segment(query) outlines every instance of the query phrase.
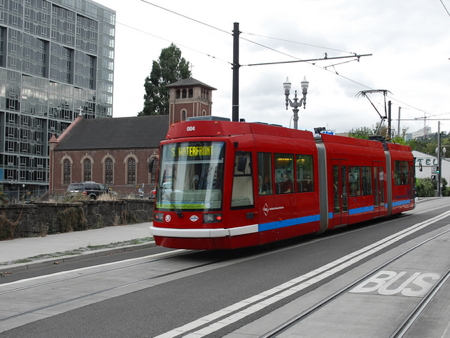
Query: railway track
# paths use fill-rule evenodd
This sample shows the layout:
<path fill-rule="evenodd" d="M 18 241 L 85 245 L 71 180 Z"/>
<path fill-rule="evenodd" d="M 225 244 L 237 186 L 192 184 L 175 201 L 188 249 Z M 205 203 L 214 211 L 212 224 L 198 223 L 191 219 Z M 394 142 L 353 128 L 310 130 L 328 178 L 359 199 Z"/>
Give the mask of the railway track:
<path fill-rule="evenodd" d="M 303 272 L 270 288 L 263 288 L 259 294 L 248 292 L 249 298 L 236 298 L 236 303 L 230 301 L 224 309 L 219 305 L 202 317 L 195 314 L 185 321 L 181 320 L 173 326 L 165 325 L 151 333 L 153 337 L 236 337 L 243 338 L 247 337 L 239 328 L 262 321 L 267 325 L 262 325 L 248 337 L 284 337 L 299 329 L 307 333 L 302 335 L 313 337 L 332 335 L 333 331 L 308 331 L 312 322 L 315 326 L 329 316 L 321 314 L 333 307 L 339 307 L 342 301 L 346 302 L 348 297 L 375 300 L 379 297 L 375 290 L 370 293 L 361 292 L 362 285 L 375 277 L 381 280 L 379 273 L 402 275 L 400 268 L 402 260 L 410 261 L 409 255 L 415 255 L 427 246 L 436 250 L 450 239 L 450 227 L 438 234 L 436 228 L 427 240 L 423 240 L 426 235 L 425 228 L 436 223 L 447 224 L 450 210 L 426 219 L 420 218 L 419 222 L 380 239 L 347 254 L 334 258 Z M 274 251 L 250 251 L 233 255 L 178 250 L 154 255 L 52 274 L 9 283 L 0 284 L 0 301 L 8 306 L 0 318 L 0 333 L 18 326 L 112 298 L 171 282 L 177 279 L 205 272 L 237 263 L 244 260 L 253 260 L 255 256 L 272 255 Z M 428 307 L 436 298 L 438 293 L 446 288 L 449 273 L 448 246 L 444 254 L 436 252 L 425 257 L 443 257 L 447 266 L 439 271 L 439 278 L 430 277 L 431 268 L 417 270 L 428 273 L 427 283 L 433 282 L 434 295 L 429 291 L 430 296 L 417 295 L 408 300 L 415 302 L 414 306 L 405 307 L 412 314 L 407 321 L 408 315 L 403 313 L 401 320 L 397 320 L 388 334 L 363 334 L 358 337 L 397 337 L 401 337 L 402 330 L 408 330 Z M 272 311 L 276 312 L 296 302 L 303 303 L 281 320 L 266 319 Z M 310 242 L 300 242 L 300 246 L 324 241 L 324 238 L 317 238 Z M 333 290 L 327 293 L 317 292 L 333 283 Z M 410 267 L 409 271 L 415 279 L 420 273 L 413 271 L 416 267 Z M 373 260 L 377 262 L 376 269 L 374 263 L 361 269 L 359 268 Z M 385 287 L 385 293 L 391 292 L 395 285 L 390 288 Z M 344 312 L 346 318 L 358 316 Z M 417 233 L 421 234 L 421 240 L 414 238 Z M 343 278 L 350 273 L 353 278 Z M 282 247 L 280 251 L 291 249 Z M 340 242 L 345 245 L 344 237 Z"/>
<path fill-rule="evenodd" d="M 185 259 L 181 265 L 176 261 L 185 256 L 194 256 L 199 253 L 186 250 L 176 250 L 148 256 L 67 271 L 0 284 L 0 303 L 8 305 L 8 315 L 0 316 L 0 332 L 20 325 L 33 321 L 33 316 L 59 311 L 63 308 L 66 310 L 78 307 L 80 303 L 86 304 L 95 302 L 102 298 L 123 294 L 147 287 L 149 283 L 156 284 L 160 281 L 165 281 L 180 274 L 189 273 L 196 269 L 211 267 L 225 259 L 207 260 L 200 260 L 190 259 L 187 265 Z M 142 278 L 142 271 L 150 271 L 149 276 Z M 126 278 L 119 277 L 126 274 Z M 46 293 L 49 297 L 43 297 Z"/>
<path fill-rule="evenodd" d="M 217 337 L 238 338 L 270 337 L 283 336 L 282 332 L 288 331 L 291 327 L 301 326 L 317 313 L 334 305 L 343 297 L 351 292 L 355 292 L 357 296 L 361 296 L 352 289 L 386 267 L 394 265 L 402 259 L 408 260 L 409 256 L 422 249 L 429 243 L 436 241 L 442 236 L 450 237 L 450 230 L 441 233 L 413 246 L 405 244 L 406 249 L 395 257 L 386 260 L 369 269 L 365 268 L 364 272 L 354 275 L 353 271 L 368 259 L 379 261 L 378 256 L 387 249 L 393 249 L 397 252 L 397 247 L 402 241 L 436 223 L 446 223 L 450 214 L 449 210 L 436 216 L 419 222 L 380 240 L 320 267 L 251 297 L 240 301 L 193 321 L 158 335 L 157 338 L 170 338 Z M 313 328 L 309 337 L 327 336 L 334 333 L 335 326 L 326 328 L 321 332 L 317 332 L 318 322 L 327 322 L 327 316 L 338 319 L 340 312 L 345 311 L 339 308 L 325 316 L 314 317 L 307 329 Z M 355 315 L 343 313 L 341 321 L 345 323 L 350 319 L 358 318 L 360 308 L 368 307 L 364 300 L 351 310 L 356 310 Z M 260 314 L 271 308 L 283 313 L 283 319 L 271 317 L 271 313 L 260 318 Z M 404 277 L 404 272 L 386 271 L 387 276 Z M 341 277 L 339 282 L 335 284 L 335 279 L 343 273 L 344 277 L 348 272 L 352 272 L 351 278 Z M 317 294 L 316 290 L 322 286 L 327 290 Z M 346 285 L 336 292 L 334 285 Z M 229 329 L 240 325 L 241 329 L 234 331 Z M 361 334 L 354 337 L 370 337 L 371 335 Z M 443 256 L 448 257 L 447 250 L 445 246 Z M 286 303 L 281 309 L 275 304 Z M 300 336 L 308 336 L 302 329 Z M 413 278 L 418 278 L 419 274 L 413 274 Z M 351 337 L 344 332 L 341 336 Z M 373 335 L 373 337 L 385 337 L 382 335 Z M 283 312 L 284 306 L 290 309 Z M 247 321 L 247 325 L 238 324 Z M 293 302 L 296 306 L 288 306 Z M 267 332 L 261 329 L 267 327 Z M 292 316 L 297 311 L 298 315 Z M 341 282 L 345 278 L 345 284 Z M 253 318 L 254 322 L 248 322 Z M 332 287 L 327 286 L 331 283 Z"/>
<path fill-rule="evenodd" d="M 304 311 L 286 321 L 272 330 L 260 336 L 262 338 L 288 337 L 292 336 L 292 332 L 296 332 L 303 331 L 302 337 L 308 337 L 309 333 L 302 328 L 302 323 L 314 314 L 335 303 L 340 301 L 342 297 L 353 289 L 362 282 L 368 279 L 412 252 L 420 249 L 425 245 L 437 240 L 450 233 L 450 229 L 429 238 L 422 242 L 410 248 L 393 258 L 385 262 L 366 274 L 348 284 L 348 285 Z M 450 267 L 432 286 L 423 297 L 417 298 L 417 303 L 415 307 L 404 316 L 403 320 L 388 337 L 395 338 L 404 337 L 415 322 L 426 309 L 429 304 L 434 300 L 439 290 L 441 290 L 450 277 Z M 384 337 L 382 334 L 378 337 Z M 373 336 L 369 334 L 366 336 Z M 352 335 L 348 335 L 350 338 Z"/>

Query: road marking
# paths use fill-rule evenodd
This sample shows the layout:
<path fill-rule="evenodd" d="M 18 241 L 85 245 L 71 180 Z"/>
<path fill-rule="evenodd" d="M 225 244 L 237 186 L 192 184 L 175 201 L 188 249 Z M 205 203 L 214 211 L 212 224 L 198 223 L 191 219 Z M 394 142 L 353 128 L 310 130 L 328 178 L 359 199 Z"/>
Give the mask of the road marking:
<path fill-rule="evenodd" d="M 0 284 L 0 288 L 17 284 L 48 278 L 59 276 L 86 271 L 92 269 L 101 268 L 114 265 L 132 262 L 138 260 L 147 259 L 162 258 L 166 256 L 171 256 L 187 250 L 182 249 L 176 250 L 147 256 L 119 261 L 97 265 L 81 268 L 73 270 L 64 271 L 47 275 L 36 276 L 36 277 L 25 279 L 20 280 L 8 283 Z"/>
<path fill-rule="evenodd" d="M 393 271 L 380 271 L 364 281 L 348 292 L 353 293 L 372 293 L 377 292 L 381 295 L 385 295 L 389 296 L 402 294 L 401 295 L 409 297 L 422 297 L 428 293 L 428 292 L 435 283 L 430 282 L 439 280 L 440 275 L 433 273 L 426 273 L 416 272 L 409 276 L 410 272 L 403 271 L 398 273 Z M 401 285 L 397 285 L 400 281 Z"/>
<path fill-rule="evenodd" d="M 377 242 L 305 274 L 266 291 L 241 301 L 172 330 L 160 335 L 154 338 L 171 338 L 183 335 L 184 338 L 199 338 L 213 333 L 223 328 L 263 309 L 268 306 L 294 294 L 333 275 L 346 268 L 381 250 L 420 230 L 449 216 L 450 210 L 426 221 L 414 225 L 409 228 L 387 237 Z M 208 324 L 211 323 L 210 325 L 187 335 L 188 332 Z"/>

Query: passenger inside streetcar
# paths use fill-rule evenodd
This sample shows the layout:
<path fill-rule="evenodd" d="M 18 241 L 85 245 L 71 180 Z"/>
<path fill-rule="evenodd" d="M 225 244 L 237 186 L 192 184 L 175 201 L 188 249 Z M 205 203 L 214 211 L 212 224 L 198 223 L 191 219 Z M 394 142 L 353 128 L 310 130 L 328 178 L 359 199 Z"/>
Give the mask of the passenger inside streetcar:
<path fill-rule="evenodd" d="M 291 193 L 293 190 L 293 185 L 291 180 L 286 173 L 282 175 L 282 180 L 279 184 L 279 192 L 282 193 Z"/>
<path fill-rule="evenodd" d="M 306 180 L 302 182 L 303 191 L 306 192 L 314 191 L 313 190 L 313 184 L 310 175 L 306 175 Z"/>
<path fill-rule="evenodd" d="M 266 176 L 264 176 L 261 187 L 260 194 L 261 195 L 271 194 L 271 187 L 269 178 L 266 174 Z"/>
<path fill-rule="evenodd" d="M 194 190 L 198 190 L 199 188 L 199 177 L 198 175 L 194 175 L 192 182 L 192 189 Z"/>

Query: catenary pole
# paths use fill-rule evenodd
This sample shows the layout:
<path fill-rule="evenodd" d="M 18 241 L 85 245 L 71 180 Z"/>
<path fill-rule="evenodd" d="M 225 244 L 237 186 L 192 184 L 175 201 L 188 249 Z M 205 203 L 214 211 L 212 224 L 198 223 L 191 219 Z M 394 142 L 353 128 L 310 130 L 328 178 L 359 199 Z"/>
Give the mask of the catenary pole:
<path fill-rule="evenodd" d="M 438 141 L 437 152 L 438 160 L 438 164 L 437 171 L 438 169 L 437 176 L 437 196 L 440 197 L 441 197 L 441 174 L 442 170 L 441 166 L 442 162 L 441 151 L 441 142 L 440 125 L 440 121 L 438 121 L 438 136 L 437 134 Z"/>
<path fill-rule="evenodd" d="M 235 22 L 233 32 L 233 79 L 232 102 L 232 121 L 239 122 L 239 70 L 240 66 L 239 61 L 239 23 Z"/>
<path fill-rule="evenodd" d="M 388 125 L 387 136 L 386 138 L 388 141 L 391 140 L 392 131 L 391 130 L 391 105 L 392 105 L 391 101 L 388 101 Z"/>

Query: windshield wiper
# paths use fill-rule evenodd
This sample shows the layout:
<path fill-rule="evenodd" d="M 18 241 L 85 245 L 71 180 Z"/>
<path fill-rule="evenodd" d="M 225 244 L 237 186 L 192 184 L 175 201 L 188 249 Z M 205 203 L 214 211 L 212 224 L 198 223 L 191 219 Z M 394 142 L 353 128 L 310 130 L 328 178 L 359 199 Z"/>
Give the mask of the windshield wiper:
<path fill-rule="evenodd" d="M 184 215 L 183 215 L 181 211 L 175 203 L 167 193 L 164 189 L 163 192 L 162 190 L 164 196 L 170 203 L 171 207 L 173 207 L 173 208 L 178 216 L 178 217 L 183 218 Z"/>

